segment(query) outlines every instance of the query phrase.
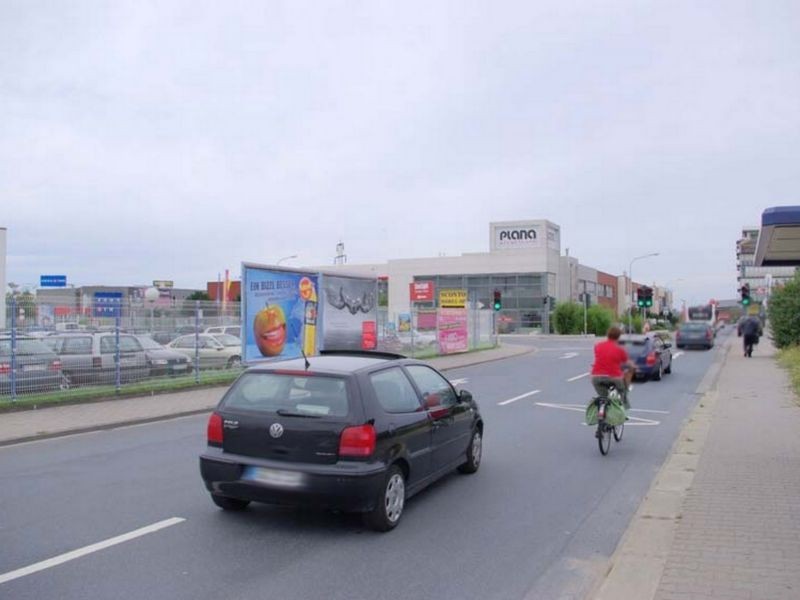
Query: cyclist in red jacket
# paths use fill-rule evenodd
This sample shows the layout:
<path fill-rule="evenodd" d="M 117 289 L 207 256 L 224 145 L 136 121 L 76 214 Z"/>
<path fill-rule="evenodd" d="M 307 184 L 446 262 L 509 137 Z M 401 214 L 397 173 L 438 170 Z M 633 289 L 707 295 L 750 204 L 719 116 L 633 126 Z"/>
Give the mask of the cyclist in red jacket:
<path fill-rule="evenodd" d="M 614 385 L 621 394 L 625 409 L 631 408 L 627 396 L 628 389 L 634 373 L 634 365 L 624 348 L 620 345 L 618 341 L 622 332 L 618 327 L 613 326 L 608 331 L 606 340 L 595 345 L 594 349 L 595 361 L 591 371 L 592 383 L 598 395 L 606 397 L 610 386 Z"/>

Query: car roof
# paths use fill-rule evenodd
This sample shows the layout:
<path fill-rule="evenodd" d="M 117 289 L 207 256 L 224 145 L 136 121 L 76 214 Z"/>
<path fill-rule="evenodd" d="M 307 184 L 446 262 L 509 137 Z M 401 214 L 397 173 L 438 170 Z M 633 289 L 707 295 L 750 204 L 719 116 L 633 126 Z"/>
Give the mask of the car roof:
<path fill-rule="evenodd" d="M 308 357 L 309 366 L 307 370 L 304 358 L 302 358 L 253 364 L 249 370 L 266 371 L 285 370 L 308 371 L 312 373 L 319 372 L 333 374 L 348 374 L 396 362 L 402 364 L 408 363 L 417 364 L 423 364 L 418 361 L 404 358 L 378 354 L 374 357 L 361 354 L 357 355 L 325 355 Z"/>

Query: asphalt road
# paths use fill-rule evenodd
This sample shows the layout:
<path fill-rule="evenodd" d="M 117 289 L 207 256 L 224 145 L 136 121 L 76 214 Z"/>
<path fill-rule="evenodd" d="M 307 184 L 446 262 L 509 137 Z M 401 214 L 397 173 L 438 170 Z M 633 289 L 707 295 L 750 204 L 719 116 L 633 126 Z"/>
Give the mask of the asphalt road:
<path fill-rule="evenodd" d="M 659 382 L 637 383 L 631 397 L 634 410 L 623 439 L 605 458 L 599 454 L 593 430 L 582 425 L 582 410 L 592 393 L 588 377 L 592 340 L 509 339 L 538 347 L 536 353 L 448 372 L 448 376 L 479 399 L 486 426 L 483 464 L 477 475 L 451 475 L 408 502 L 401 526 L 386 535 L 366 530 L 357 516 L 253 505 L 241 514 L 225 513 L 212 505 L 198 474 L 197 456 L 204 447 L 206 417 L 193 417 L 0 448 L 0 598 L 21 600 L 105 598 L 242 599 L 520 599 L 581 598 L 603 569 L 671 446 L 689 409 L 695 405 L 697 387 L 718 353 L 721 342 L 713 351 L 676 351 L 673 373 Z M 61 564 L 41 562 L 133 532 L 131 537 Z M 137 531 L 157 523 L 161 529 Z M 38 571 L 19 571 L 35 564 Z"/>

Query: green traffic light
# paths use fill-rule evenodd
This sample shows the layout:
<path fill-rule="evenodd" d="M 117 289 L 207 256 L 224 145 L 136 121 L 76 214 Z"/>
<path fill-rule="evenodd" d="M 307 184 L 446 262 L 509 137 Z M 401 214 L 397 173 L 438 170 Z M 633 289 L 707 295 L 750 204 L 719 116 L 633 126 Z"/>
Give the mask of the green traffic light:
<path fill-rule="evenodd" d="M 745 305 L 745 306 L 750 304 L 750 298 L 743 298 L 742 300 L 742 304 Z"/>
<path fill-rule="evenodd" d="M 501 304 L 497 302 L 495 303 L 494 304 L 494 310 L 497 311 L 501 310 Z"/>

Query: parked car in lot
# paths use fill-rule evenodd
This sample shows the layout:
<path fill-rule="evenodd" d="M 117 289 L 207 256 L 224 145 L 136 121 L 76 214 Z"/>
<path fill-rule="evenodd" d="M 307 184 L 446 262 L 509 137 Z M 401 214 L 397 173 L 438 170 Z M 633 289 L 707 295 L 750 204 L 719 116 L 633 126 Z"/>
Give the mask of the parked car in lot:
<path fill-rule="evenodd" d="M 249 368 L 230 387 L 210 417 L 207 432 L 208 449 L 200 457 L 201 475 L 214 503 L 225 510 L 242 510 L 252 501 L 275 504 L 325 507 L 364 513 L 368 526 L 384 532 L 397 526 L 408 498 L 455 469 L 473 474 L 480 466 L 484 425 L 477 405 L 469 391 L 457 391 L 445 377 L 426 363 L 385 353 L 337 352 L 309 358 L 308 367 L 302 359 L 263 364 Z"/>
<path fill-rule="evenodd" d="M 215 335 L 224 334 L 230 335 L 235 337 L 240 338 L 241 334 L 241 327 L 237 325 L 238 326 L 217 326 L 209 327 L 204 330 L 204 333 Z"/>
<path fill-rule="evenodd" d="M 664 340 L 663 335 L 647 334 L 642 335 L 630 334 L 621 335 L 619 342 L 624 348 L 635 365 L 635 376 L 645 379 L 661 380 L 663 375 L 672 373 L 672 362 L 671 343 Z"/>
<path fill-rule="evenodd" d="M 685 322 L 680 325 L 675 335 L 676 348 L 682 348 L 696 346 L 703 347 L 710 350 L 714 345 L 715 337 L 715 332 L 711 326 L 703 322 Z"/>
<path fill-rule="evenodd" d="M 56 353 L 61 361 L 64 375 L 73 384 L 100 383 L 114 383 L 116 379 L 116 333 L 94 333 L 84 332 L 60 334 L 41 340 Z M 119 334 L 119 364 L 121 381 L 126 382 L 142 379 L 149 375 L 149 368 L 145 352 L 138 340 L 131 334 Z"/>
<path fill-rule="evenodd" d="M 66 389 L 69 385 L 62 372 L 62 364 L 57 355 L 39 340 L 32 337 L 18 336 L 16 340 L 15 365 L 15 389 L 17 393 L 34 393 L 62 389 Z M 7 395 L 11 394 L 12 358 L 11 336 L 0 336 L 0 395 Z"/>
<path fill-rule="evenodd" d="M 177 375 L 186 374 L 192 370 L 192 360 L 184 354 L 166 347 L 152 339 L 151 337 L 143 335 L 137 335 L 136 338 L 144 349 L 148 364 L 150 376 Z"/>
<path fill-rule="evenodd" d="M 197 353 L 199 356 L 199 368 L 233 368 L 241 366 L 241 341 L 236 338 L 236 345 L 226 345 L 215 336 L 208 334 L 201 334 L 197 335 L 187 335 L 179 337 L 169 343 L 166 347 L 181 353 L 193 360 Z M 196 337 L 198 342 L 196 353 Z"/>

